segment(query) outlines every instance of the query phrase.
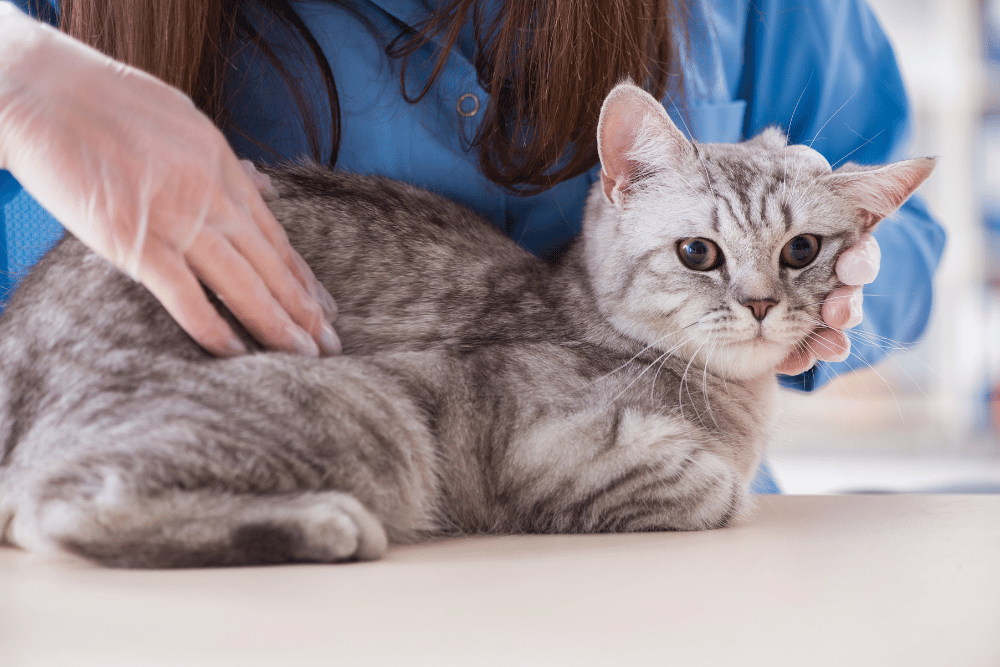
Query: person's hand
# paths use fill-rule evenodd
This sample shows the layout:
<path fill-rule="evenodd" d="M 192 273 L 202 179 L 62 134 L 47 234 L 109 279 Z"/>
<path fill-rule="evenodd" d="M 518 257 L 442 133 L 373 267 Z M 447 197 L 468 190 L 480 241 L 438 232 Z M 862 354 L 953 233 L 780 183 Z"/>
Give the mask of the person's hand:
<path fill-rule="evenodd" d="M 219 130 L 181 92 L 147 74 L 117 62 L 0 1 L 0 168 L 9 170 L 22 186 L 77 238 L 148 288 L 183 328 L 205 349 L 221 357 L 246 352 L 243 345 L 209 302 L 201 283 L 216 294 L 255 338 L 268 348 L 313 356 L 338 353 L 341 345 L 329 322 L 335 315 L 336 305 L 297 254 Z"/>
<path fill-rule="evenodd" d="M 863 299 L 862 286 L 872 282 L 878 274 L 881 256 L 878 242 L 869 234 L 864 234 L 854 246 L 842 252 L 836 265 L 837 278 L 846 285 L 832 291 L 823 302 L 821 315 L 825 325 L 815 330 L 803 347 L 792 352 L 777 368 L 778 374 L 797 375 L 811 368 L 817 360 L 832 361 L 844 361 L 850 353 L 850 341 L 844 331 L 860 324 L 863 318 L 862 305 Z"/>

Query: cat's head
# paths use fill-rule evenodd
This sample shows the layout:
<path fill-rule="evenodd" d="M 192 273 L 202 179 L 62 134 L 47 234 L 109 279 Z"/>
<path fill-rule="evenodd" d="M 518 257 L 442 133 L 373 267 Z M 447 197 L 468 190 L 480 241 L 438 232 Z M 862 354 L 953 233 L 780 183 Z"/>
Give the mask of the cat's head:
<path fill-rule="evenodd" d="M 602 108 L 598 136 L 603 177 L 590 196 L 584 239 L 586 263 L 603 312 L 620 332 L 685 359 L 694 359 L 714 372 L 730 378 L 751 378 L 771 371 L 819 325 L 822 300 L 839 285 L 834 266 L 841 253 L 898 208 L 931 173 L 935 161 L 924 157 L 875 168 L 849 164 L 834 171 L 819 153 L 805 146 L 787 146 L 784 133 L 772 127 L 753 139 L 739 144 L 693 144 L 679 131 L 658 101 L 634 85 L 623 84 L 611 91 Z"/>

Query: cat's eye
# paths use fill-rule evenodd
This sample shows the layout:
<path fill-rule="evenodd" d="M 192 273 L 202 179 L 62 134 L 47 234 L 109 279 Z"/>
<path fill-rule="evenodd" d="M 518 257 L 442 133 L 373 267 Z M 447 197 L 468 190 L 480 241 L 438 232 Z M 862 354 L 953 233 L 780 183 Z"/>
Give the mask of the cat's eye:
<path fill-rule="evenodd" d="M 798 235 L 792 239 L 782 248 L 781 255 L 781 259 L 783 264 L 789 267 L 798 269 L 803 268 L 809 264 L 817 257 L 820 247 L 820 241 L 819 237 L 810 234 Z"/>
<path fill-rule="evenodd" d="M 702 238 L 690 238 L 678 242 L 678 254 L 683 264 L 696 271 L 705 271 L 713 269 L 722 264 L 723 256 L 719 248 L 713 241 Z"/>

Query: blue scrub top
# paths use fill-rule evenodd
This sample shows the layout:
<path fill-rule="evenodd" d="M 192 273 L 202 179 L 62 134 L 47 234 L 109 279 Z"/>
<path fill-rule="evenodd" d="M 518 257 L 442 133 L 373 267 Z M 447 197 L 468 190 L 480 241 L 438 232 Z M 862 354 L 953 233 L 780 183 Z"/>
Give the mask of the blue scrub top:
<path fill-rule="evenodd" d="M 700 142 L 737 142 L 773 125 L 786 129 L 792 143 L 809 143 L 835 165 L 846 159 L 873 165 L 904 158 L 910 127 L 909 105 L 892 48 L 871 9 L 861 0 L 693 0 L 689 29 L 692 51 L 684 63 L 685 87 L 680 100 L 664 103 L 678 125 Z M 385 42 L 427 16 L 429 0 L 368 0 L 354 3 L 354 12 L 321 1 L 292 3 L 319 43 L 332 68 L 339 95 L 342 134 L 337 166 L 348 171 L 383 175 L 434 190 L 475 209 L 520 244 L 539 255 L 558 250 L 578 233 L 587 191 L 597 177 L 599 167 L 536 196 L 518 198 L 483 178 L 467 142 L 475 133 L 486 98 L 473 67 L 471 26 L 467 28 L 430 93 L 418 104 L 408 104 L 400 94 L 397 64 L 385 56 Z M 889 339 L 904 344 L 917 340 L 928 322 L 932 299 L 932 278 L 944 247 L 944 232 L 916 195 L 876 231 L 884 259 L 877 280 L 865 288 L 863 336 L 853 338 L 851 359 L 840 363 L 821 362 L 803 375 L 782 379 L 784 386 L 810 391 L 837 375 L 885 358 L 887 351 L 870 341 Z M 61 229 L 6 172 L 0 171 L 0 276 L 0 296 L 61 235 Z M 310 152 L 298 116 L 278 77 L 257 59 L 254 72 L 232 106 L 237 120 L 254 136 L 290 159 Z M 417 92 L 434 47 L 425 44 L 408 69 L 408 90 Z M 258 161 L 273 159 L 241 136 L 229 138 L 238 153 Z M 320 85 L 307 88 L 320 120 L 330 112 Z M 41 18 L 54 21 L 54 11 Z"/>

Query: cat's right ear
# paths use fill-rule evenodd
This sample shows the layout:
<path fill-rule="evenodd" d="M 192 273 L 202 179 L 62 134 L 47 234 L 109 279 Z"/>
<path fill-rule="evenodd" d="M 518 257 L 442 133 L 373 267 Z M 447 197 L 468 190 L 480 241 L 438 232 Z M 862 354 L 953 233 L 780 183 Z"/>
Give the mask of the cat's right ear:
<path fill-rule="evenodd" d="M 693 146 L 671 120 L 661 103 L 644 90 L 630 83 L 623 83 L 614 88 L 603 103 L 598 126 L 598 151 L 602 167 L 601 176 L 604 193 L 612 204 L 620 205 L 625 201 L 630 187 L 646 176 L 694 157 Z"/>

